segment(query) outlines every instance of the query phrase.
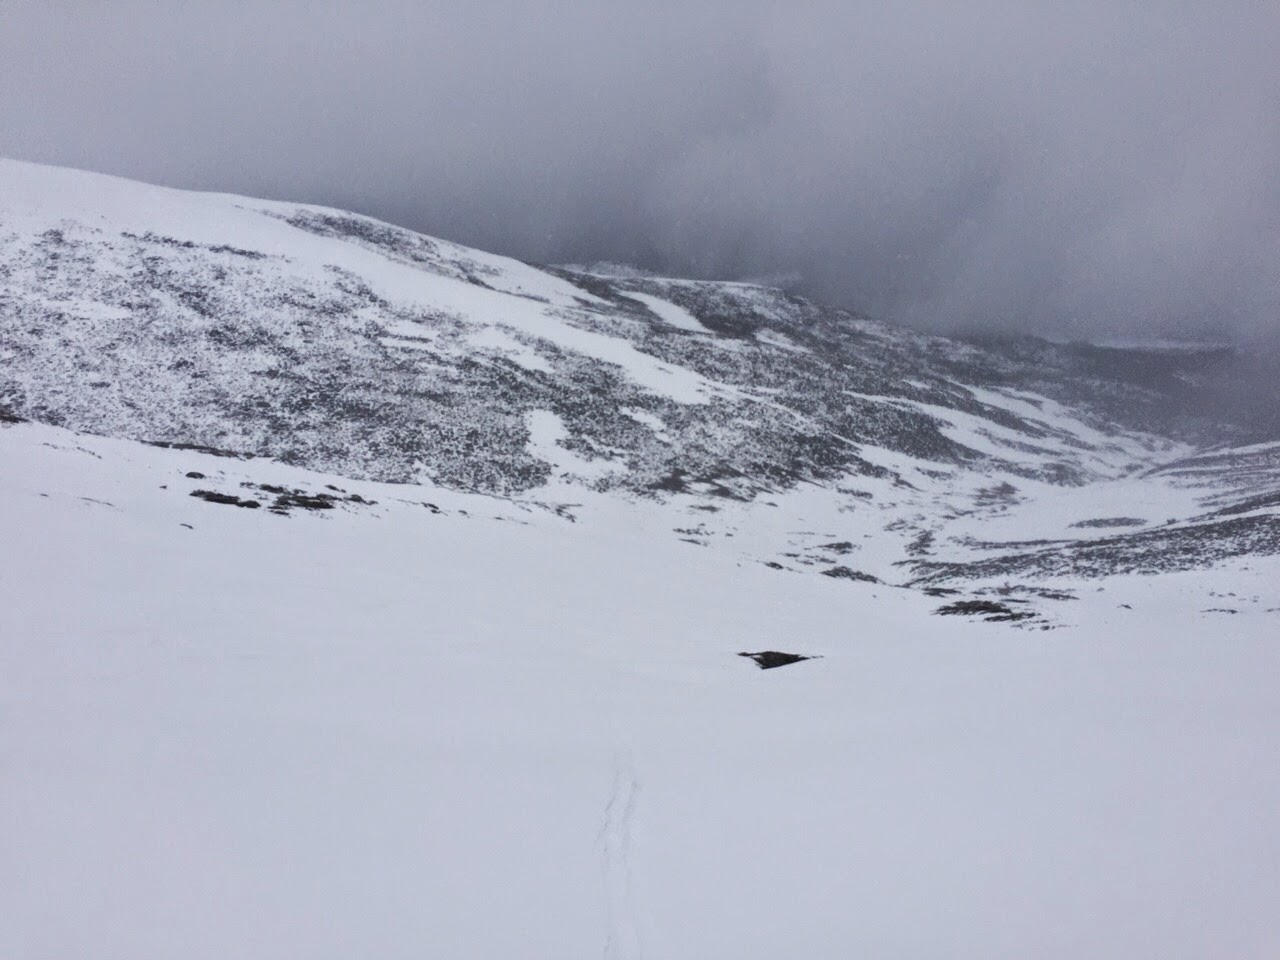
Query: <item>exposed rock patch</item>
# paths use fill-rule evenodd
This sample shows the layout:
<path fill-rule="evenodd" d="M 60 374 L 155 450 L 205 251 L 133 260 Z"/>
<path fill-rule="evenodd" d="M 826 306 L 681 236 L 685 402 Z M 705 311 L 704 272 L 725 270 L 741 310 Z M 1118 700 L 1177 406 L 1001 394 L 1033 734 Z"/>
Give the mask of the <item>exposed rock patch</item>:
<path fill-rule="evenodd" d="M 741 652 L 738 656 L 753 659 L 761 669 L 772 669 L 816 658 L 817 657 L 773 651 L 764 651 L 755 653 Z"/>
<path fill-rule="evenodd" d="M 212 503 L 231 505 L 244 508 L 256 509 L 261 506 L 260 501 L 249 499 L 243 499 L 237 496 L 203 489 L 191 491 L 190 496 L 202 499 Z"/>

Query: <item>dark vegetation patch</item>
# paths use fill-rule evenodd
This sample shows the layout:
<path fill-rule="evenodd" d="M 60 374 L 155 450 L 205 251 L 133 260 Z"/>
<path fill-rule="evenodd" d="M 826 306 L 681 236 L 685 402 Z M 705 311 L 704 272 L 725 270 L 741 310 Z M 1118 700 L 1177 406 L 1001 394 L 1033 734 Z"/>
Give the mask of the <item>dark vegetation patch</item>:
<path fill-rule="evenodd" d="M 711 474 L 693 475 L 680 468 L 672 468 L 668 474 L 649 484 L 649 490 L 677 493 L 699 494 L 744 502 L 751 499 L 725 485 L 729 478 L 721 474 Z"/>
<path fill-rule="evenodd" d="M 822 575 L 833 578 L 844 579 L 873 583 L 880 583 L 879 578 L 865 572 L 852 569 L 843 565 L 838 565 L 829 569 L 822 571 Z"/>
<path fill-rule="evenodd" d="M 243 499 L 237 496 L 208 490 L 199 489 L 191 492 L 189 496 L 196 497 L 214 503 L 233 505 L 244 508 L 256 509 L 261 506 L 260 501 L 249 499 Z"/>
<path fill-rule="evenodd" d="M 932 531 L 923 531 L 905 546 L 905 552 L 911 556 L 920 556 L 929 554 L 934 544 L 937 535 Z"/>
<path fill-rule="evenodd" d="M 212 245 L 195 244 L 194 242 L 156 234 L 150 231 L 140 235 L 125 231 L 121 235 L 127 238 L 141 242 L 183 250 L 190 250 L 201 249 L 211 252 L 229 254 L 253 260 L 261 260 L 266 259 L 267 255 L 261 252 L 239 248 L 224 244 Z"/>
<path fill-rule="evenodd" d="M 630 312 L 639 312 L 643 309 L 638 301 L 633 300 L 618 292 L 613 280 L 606 278 L 555 267 L 537 266 L 537 268 L 561 278 L 598 298 L 611 302 L 615 307 Z M 581 300 L 586 305 L 589 301 Z"/>
<path fill-rule="evenodd" d="M 211 252 L 220 253 L 224 253 L 255 260 L 259 260 L 266 259 L 266 254 L 262 252 L 239 248 L 224 244 L 220 244 L 207 247 Z"/>
<path fill-rule="evenodd" d="M 1145 526 L 1147 521 L 1139 518 L 1125 517 L 1115 517 L 1111 518 L 1100 518 L 1080 521 L 1070 524 L 1070 528 L 1113 528 Z"/>
<path fill-rule="evenodd" d="M 1211 516 L 1233 516 L 1271 507 L 1280 506 L 1280 491 L 1273 492 L 1249 498 L 1227 507 L 1215 511 Z"/>
<path fill-rule="evenodd" d="M 950 603 L 934 610 L 935 615 L 980 617 L 987 622 L 1015 622 L 1032 619 L 1037 615 L 1030 610 L 1015 610 L 1006 603 L 988 600 L 967 600 Z"/>
<path fill-rule="evenodd" d="M 376 501 L 366 499 L 358 494 L 340 495 L 329 493 L 312 493 L 304 490 L 272 484 L 258 484 L 246 481 L 241 484 L 242 488 L 255 491 L 260 495 L 259 500 L 205 489 L 193 490 L 190 495 L 211 502 L 255 509 L 262 507 L 265 501 L 268 510 L 278 515 L 287 515 L 293 510 L 326 511 L 347 503 L 368 506 L 376 505 Z M 186 476 L 203 480 L 203 475 L 193 471 Z M 432 504 L 423 504 L 435 512 L 441 512 Z"/>
<path fill-rule="evenodd" d="M 330 494 L 319 494 L 313 495 L 298 491 L 278 494 L 271 507 L 271 511 L 282 513 L 294 508 L 313 510 L 330 510 L 335 506 L 337 498 Z"/>
<path fill-rule="evenodd" d="M 1007 481 L 997 485 L 978 490 L 974 497 L 975 503 L 983 507 L 1006 506 L 1017 501 L 1017 488 Z"/>
<path fill-rule="evenodd" d="M 148 440 L 143 442 L 153 447 L 195 452 L 220 457 L 246 460 L 255 458 L 255 454 L 234 451 L 193 443 L 161 441 L 154 441 Z"/>
<path fill-rule="evenodd" d="M 978 595 L 992 594 L 1004 598 L 1011 598 L 1013 602 L 1029 602 L 1024 598 L 1028 595 L 1042 598 L 1062 601 L 1079 599 L 1074 593 L 1068 590 L 1059 590 L 1023 584 L 1006 584 L 1001 586 L 977 590 Z"/>
<path fill-rule="evenodd" d="M 740 652 L 738 656 L 753 659 L 761 669 L 771 669 L 817 658 L 813 656 L 802 655 L 773 651 L 752 652 Z"/>
<path fill-rule="evenodd" d="M 284 515 L 295 509 L 318 511 L 331 510 L 344 503 L 349 503 L 369 506 L 376 505 L 376 501 L 367 500 L 358 494 L 345 495 L 343 491 L 336 493 L 323 492 L 313 493 L 302 489 L 286 487 L 274 484 L 257 484 L 246 482 L 242 486 L 259 491 L 273 498 L 268 509 L 274 513 Z M 330 485 L 329 489 L 338 490 Z"/>
<path fill-rule="evenodd" d="M 1048 599 L 1058 601 L 1070 601 L 1079 599 L 1077 595 L 1069 591 L 1056 590 L 1033 588 L 1024 588 L 1044 599 Z"/>
<path fill-rule="evenodd" d="M 819 549 L 830 551 L 840 555 L 844 555 L 850 553 L 855 549 L 854 544 L 850 541 L 842 541 L 819 545 Z"/>
<path fill-rule="evenodd" d="M 970 536 L 956 537 L 955 541 L 971 549 L 990 551 L 1018 549 L 1033 547 L 1044 547 L 1059 544 L 1070 544 L 1080 542 L 1073 540 L 1057 540 L 1041 539 L 1021 541 L 989 541 L 979 540 Z"/>
<path fill-rule="evenodd" d="M 1280 516 L 1262 515 L 1143 530 L 1092 540 L 1070 542 L 1029 552 L 1012 553 L 976 561 L 957 563 L 917 561 L 912 566 L 918 575 L 912 585 L 931 585 L 951 580 L 983 580 L 992 578 L 1066 576 L 1096 578 L 1120 574 L 1148 574 L 1203 568 L 1234 557 L 1250 555 L 1267 556 L 1280 554 Z"/>
<path fill-rule="evenodd" d="M 868 491 L 838 487 L 837 492 L 842 495 L 864 500 L 870 500 L 874 499 L 874 495 Z M 869 473 L 870 469 L 863 469 L 861 472 L 865 473 Z M 867 464 L 868 468 L 872 465 Z"/>
<path fill-rule="evenodd" d="M 69 398 L 49 389 L 21 403 L 22 413 L 52 423 L 113 436 L 185 436 L 245 449 L 324 472 L 410 483 L 426 467 L 436 482 L 457 489 L 511 496 L 539 487 L 551 469 L 528 452 L 525 416 L 532 409 L 551 409 L 562 417 L 577 450 L 625 449 L 629 468 L 600 483 L 608 488 L 747 500 L 805 482 L 846 483 L 850 475 L 897 477 L 857 456 L 862 444 L 931 459 L 940 467 L 985 460 L 941 434 L 936 418 L 893 402 L 898 397 L 971 412 L 1036 439 L 1044 428 L 1001 408 L 984 406 L 953 384 L 970 383 L 1032 391 L 1142 427 L 1187 380 L 1183 360 L 1164 361 L 1136 378 L 1130 352 L 1086 354 L 1026 339 L 982 349 L 869 324 L 843 311 L 763 288 L 557 273 L 600 298 L 565 317 L 566 322 L 630 343 L 639 351 L 732 387 L 768 392 L 769 405 L 727 393 L 704 405 L 681 405 L 645 390 L 608 363 L 539 341 L 535 348 L 554 360 L 554 377 L 482 362 L 464 348 L 472 323 L 430 307 L 389 304 L 357 276 L 333 267 L 322 277 L 265 270 L 259 252 L 146 233 L 104 239 L 104 248 L 123 254 L 124 272 L 119 284 L 95 273 L 97 242 L 75 244 L 54 229 L 19 255 L 29 260 L 11 268 L 85 287 L 86 295 L 127 313 L 121 320 L 59 319 L 58 327 L 76 334 L 66 346 L 40 327 L 53 314 L 37 304 L 21 305 L 13 331 L 23 374 L 82 359 L 109 357 L 112 387 Z M 297 209 L 280 216 L 299 229 L 361 245 L 402 262 L 483 286 L 491 268 L 417 234 L 362 217 Z M 626 293 L 639 290 L 678 304 L 726 338 L 745 339 L 767 327 L 811 351 L 722 349 L 715 336 L 697 336 L 637 321 L 647 312 Z M 393 320 L 428 327 L 451 348 L 440 353 L 390 350 L 380 341 Z M 659 441 L 619 411 L 644 408 L 667 423 L 670 443 Z M 248 458 L 215 448 L 161 442 L 155 445 Z M 993 503 L 1014 494 L 991 487 Z M 262 371 L 245 386 L 244 369 Z M 194 434 L 192 424 L 218 425 Z M 1057 479 L 1071 481 L 1069 463 Z"/>
<path fill-rule="evenodd" d="M 24 418 L 11 413 L 2 407 L 0 407 L 0 423 L 13 424 L 27 422 Z"/>

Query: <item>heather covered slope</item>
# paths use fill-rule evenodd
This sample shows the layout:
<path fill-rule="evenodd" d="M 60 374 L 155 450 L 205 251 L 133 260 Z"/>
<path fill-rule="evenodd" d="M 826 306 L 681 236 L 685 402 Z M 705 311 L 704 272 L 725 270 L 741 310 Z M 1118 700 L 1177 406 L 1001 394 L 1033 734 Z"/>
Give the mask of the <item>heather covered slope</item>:
<path fill-rule="evenodd" d="M 526 452 L 528 413 L 545 409 L 560 419 L 574 450 L 603 468 L 600 485 L 646 490 L 675 472 L 724 481 L 741 493 L 877 470 L 859 455 L 867 444 L 950 466 L 992 467 L 1069 484 L 1109 475 L 1171 448 L 1169 440 L 1143 433 L 1102 446 L 1080 432 L 1094 422 L 1146 428 L 1161 395 L 1117 379 L 1080 379 L 1063 358 L 1024 361 L 961 343 L 907 333 L 761 287 L 549 272 L 337 211 L 167 190 L 90 174 L 4 162 L 0 173 L 0 403 L 26 417 L 110 435 L 196 443 L 275 457 L 352 476 L 409 481 L 429 477 L 460 488 L 515 493 L 546 479 L 546 465 Z M 1001 394 L 975 394 L 972 387 L 1039 391 L 1053 399 L 1072 398 L 1071 423 L 1011 409 Z M 945 417 L 954 414 L 973 429 L 947 430 Z"/>
<path fill-rule="evenodd" d="M 762 540 L 752 557 L 783 567 L 933 585 L 956 579 L 1036 579 L 1066 573 L 1178 569 L 1278 548 L 1274 471 L 1240 469 L 1228 453 L 1203 461 L 1196 496 L 1175 466 L 1205 447 L 1248 443 L 1242 427 L 1194 415 L 1193 398 L 1211 386 L 1221 358 L 1216 353 L 1099 350 L 1029 341 L 974 343 L 919 335 L 756 285 L 661 279 L 625 271 L 537 268 L 336 210 L 170 190 L 87 173 L 2 161 L 0 169 L 0 411 L 101 435 L 253 454 L 338 475 L 527 498 L 552 485 L 571 504 L 587 489 L 666 502 L 670 531 L 697 544 L 719 536 Z M 807 504 L 791 529 L 769 515 L 783 502 Z M 1031 533 L 1067 507 L 1073 512 L 1048 535 Z M 1142 525 L 1105 525 L 1141 514 Z"/>

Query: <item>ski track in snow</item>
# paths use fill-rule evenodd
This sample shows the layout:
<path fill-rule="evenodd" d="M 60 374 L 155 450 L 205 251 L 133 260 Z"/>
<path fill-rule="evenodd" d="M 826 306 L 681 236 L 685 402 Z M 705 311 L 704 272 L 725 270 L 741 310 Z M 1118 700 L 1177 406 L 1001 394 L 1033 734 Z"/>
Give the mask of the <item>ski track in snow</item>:
<path fill-rule="evenodd" d="M 633 842 L 633 826 L 641 788 L 635 773 L 634 761 L 630 753 L 624 751 L 614 755 L 610 793 L 596 839 L 601 857 L 606 909 L 606 936 L 602 954 L 605 960 L 637 960 L 644 954 L 634 899 Z"/>

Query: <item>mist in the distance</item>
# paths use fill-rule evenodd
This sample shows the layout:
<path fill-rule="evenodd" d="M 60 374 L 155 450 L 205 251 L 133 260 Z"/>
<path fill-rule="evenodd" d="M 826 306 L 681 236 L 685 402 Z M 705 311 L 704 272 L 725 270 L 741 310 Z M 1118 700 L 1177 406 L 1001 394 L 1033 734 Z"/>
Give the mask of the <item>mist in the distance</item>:
<path fill-rule="evenodd" d="M 675 274 L 731 278 L 788 275 L 809 295 L 937 331 L 991 327 L 1059 337 L 1245 339 L 1273 334 L 1280 308 L 1280 7 L 1268 2 L 999 2 L 648 4 L 408 2 L 188 4 L 6 0 L 0 7 L 0 154 L 172 184 L 339 205 L 483 248 L 542 262 L 616 260 Z"/>

